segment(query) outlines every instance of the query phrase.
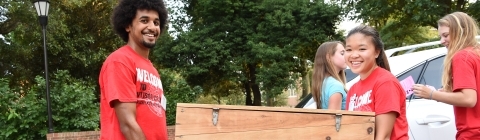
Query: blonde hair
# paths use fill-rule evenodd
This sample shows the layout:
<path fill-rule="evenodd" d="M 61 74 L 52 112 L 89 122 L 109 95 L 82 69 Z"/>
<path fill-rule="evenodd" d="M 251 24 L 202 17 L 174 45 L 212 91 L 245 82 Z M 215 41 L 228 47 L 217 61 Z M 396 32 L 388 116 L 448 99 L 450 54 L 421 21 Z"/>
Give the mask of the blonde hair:
<path fill-rule="evenodd" d="M 335 66 L 331 60 L 331 57 L 336 54 L 335 53 L 337 50 L 338 43 L 339 44 L 343 45 L 343 43 L 339 41 L 332 41 L 330 42 L 326 42 L 320 45 L 318 48 L 315 56 L 313 73 L 312 78 L 312 96 L 317 105 L 317 109 L 321 109 L 322 108 L 321 104 L 321 94 L 323 89 L 323 85 L 324 79 L 330 76 L 339 81 L 343 84 L 345 91 L 346 91 L 345 85 L 346 81 L 345 74 L 345 70 L 341 70 L 337 74 Z"/>
<path fill-rule="evenodd" d="M 449 39 L 448 52 L 444 60 L 444 71 L 442 77 L 442 81 L 443 89 L 446 91 L 453 92 L 452 67 L 452 60 L 454 55 L 459 51 L 467 47 L 474 47 L 478 53 L 479 45 L 477 41 L 476 42 L 475 36 L 478 35 L 478 29 L 476 21 L 468 15 L 462 12 L 454 12 L 443 17 L 437 22 L 439 27 L 442 26 L 449 27 Z"/>

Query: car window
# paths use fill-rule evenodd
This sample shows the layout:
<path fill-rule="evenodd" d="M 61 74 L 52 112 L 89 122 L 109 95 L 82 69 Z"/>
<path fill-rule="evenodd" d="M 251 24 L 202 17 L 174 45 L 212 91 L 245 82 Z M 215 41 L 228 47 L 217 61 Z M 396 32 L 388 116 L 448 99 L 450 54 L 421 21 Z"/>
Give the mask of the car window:
<path fill-rule="evenodd" d="M 426 63 L 421 63 L 423 64 L 417 65 L 411 69 L 410 69 L 403 73 L 399 76 L 397 76 L 397 78 L 400 82 L 401 81 L 405 79 L 410 76 L 412 76 L 412 77 L 414 81 L 414 83 L 420 83 L 417 81 L 422 79 L 419 79 L 419 77 L 425 64 Z"/>
<path fill-rule="evenodd" d="M 347 82 L 350 81 L 358 76 L 359 75 L 354 73 L 350 70 L 352 69 L 345 69 L 346 80 Z"/>
<path fill-rule="evenodd" d="M 438 89 L 442 87 L 442 81 L 443 63 L 445 56 L 441 56 L 443 57 L 439 57 L 430 61 L 427 66 L 422 78 L 424 84 L 432 86 Z"/>
<path fill-rule="evenodd" d="M 424 68 L 425 64 L 426 63 L 422 63 L 418 65 L 417 65 L 410 69 L 402 73 L 398 76 L 397 77 L 398 80 L 401 81 L 409 77 L 410 76 L 412 76 L 412 78 L 414 82 L 414 83 L 418 83 L 422 84 L 423 83 L 417 81 L 423 81 L 419 78 L 423 68 Z M 407 100 L 410 97 L 410 96 L 407 96 Z M 412 96 L 413 94 L 410 95 Z"/>
<path fill-rule="evenodd" d="M 400 81 L 405 79 L 410 76 L 412 76 L 414 83 L 419 84 L 429 85 L 434 87 L 438 89 L 442 87 L 441 79 L 443 70 L 443 61 L 445 57 L 446 56 L 442 56 L 431 60 L 427 63 L 423 63 L 416 66 L 411 69 L 408 70 L 396 78 Z M 420 75 L 422 71 L 422 70 L 425 65 L 426 65 L 423 75 Z"/>

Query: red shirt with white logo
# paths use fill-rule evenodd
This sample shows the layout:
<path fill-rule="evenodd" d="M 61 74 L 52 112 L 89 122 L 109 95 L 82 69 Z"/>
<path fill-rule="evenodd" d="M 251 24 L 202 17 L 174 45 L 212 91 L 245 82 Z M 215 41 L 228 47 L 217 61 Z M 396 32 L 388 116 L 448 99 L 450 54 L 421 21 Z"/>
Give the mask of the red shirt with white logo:
<path fill-rule="evenodd" d="M 346 108 L 350 111 L 360 111 L 375 112 L 375 115 L 386 114 L 384 113 L 395 112 L 397 115 L 390 139 L 393 140 L 408 140 L 408 125 L 406 117 L 406 94 L 399 82 L 390 72 L 380 67 L 376 67 L 368 77 L 354 84 L 349 90 L 347 96 L 347 104 Z"/>
<path fill-rule="evenodd" d="M 471 47 L 458 51 L 453 57 L 452 62 L 453 90 L 455 92 L 459 92 L 463 89 L 471 89 L 476 90 L 477 98 L 477 102 L 475 106 L 471 108 L 467 107 L 462 107 L 454 106 L 455 119 L 457 130 L 457 134 L 456 136 L 457 140 L 467 140 L 480 139 L 480 92 L 477 90 L 480 86 L 480 57 L 476 54 L 474 52 Z"/>
<path fill-rule="evenodd" d="M 165 110 L 166 100 L 163 94 L 163 89 L 159 74 L 150 61 L 140 56 L 129 46 L 123 46 L 108 56 L 108 57 L 103 64 L 99 77 L 99 81 L 101 93 L 100 108 L 100 116 L 101 130 L 100 139 L 103 140 L 123 140 L 125 139 L 121 131 L 117 116 L 114 109 L 111 105 L 112 100 L 118 100 L 121 102 L 127 102 L 136 103 L 136 120 L 147 140 L 167 140 L 166 119 Z"/>

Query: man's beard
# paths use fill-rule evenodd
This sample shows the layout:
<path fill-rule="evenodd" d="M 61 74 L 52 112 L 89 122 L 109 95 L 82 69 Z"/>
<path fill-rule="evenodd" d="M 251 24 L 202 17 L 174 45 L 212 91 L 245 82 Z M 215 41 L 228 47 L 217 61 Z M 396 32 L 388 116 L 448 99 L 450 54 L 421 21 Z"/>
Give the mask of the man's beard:
<path fill-rule="evenodd" d="M 156 46 L 156 42 L 152 43 L 148 43 L 144 41 L 142 41 L 142 44 L 146 47 L 150 49 L 154 48 Z"/>

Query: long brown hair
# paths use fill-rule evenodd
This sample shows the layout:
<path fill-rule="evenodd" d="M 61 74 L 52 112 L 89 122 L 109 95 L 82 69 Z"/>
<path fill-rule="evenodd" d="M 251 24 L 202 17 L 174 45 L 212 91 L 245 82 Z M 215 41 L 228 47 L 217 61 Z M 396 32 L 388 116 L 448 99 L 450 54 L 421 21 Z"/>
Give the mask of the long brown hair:
<path fill-rule="evenodd" d="M 468 15 L 462 12 L 455 12 L 445 16 L 438 21 L 438 26 L 442 26 L 449 27 L 449 37 L 450 39 L 448 48 L 448 52 L 444 60 L 444 71 L 442 77 L 442 85 L 444 90 L 451 92 L 453 91 L 452 68 L 452 60 L 454 55 L 459 51 L 467 47 L 474 47 L 478 56 L 479 45 L 475 38 L 476 35 L 478 35 L 478 29 L 476 21 Z"/>
<path fill-rule="evenodd" d="M 373 28 L 369 26 L 365 25 L 360 25 L 349 31 L 346 38 L 347 38 L 356 33 L 360 33 L 366 36 L 370 36 L 372 39 L 372 43 L 374 44 L 375 50 L 380 52 L 379 55 L 381 57 L 377 57 L 375 60 L 377 65 L 389 71 L 390 71 L 390 68 L 388 60 L 386 55 L 384 51 L 384 44 L 380 37 L 379 33 Z"/>
<path fill-rule="evenodd" d="M 329 42 L 326 42 L 320 45 L 318 48 L 315 56 L 313 73 L 312 80 L 312 89 L 311 89 L 313 93 L 312 95 L 317 106 L 317 110 L 322 108 L 321 104 L 321 98 L 322 98 L 321 94 L 323 89 L 323 85 L 324 79 L 330 76 L 341 82 L 344 86 L 344 87 L 346 91 L 345 85 L 346 81 L 345 74 L 345 70 L 341 70 L 337 74 L 335 66 L 331 60 L 331 57 L 336 54 L 335 53 L 337 50 L 338 43 L 339 44 L 343 45 L 343 43 L 339 41 L 333 41 Z"/>

